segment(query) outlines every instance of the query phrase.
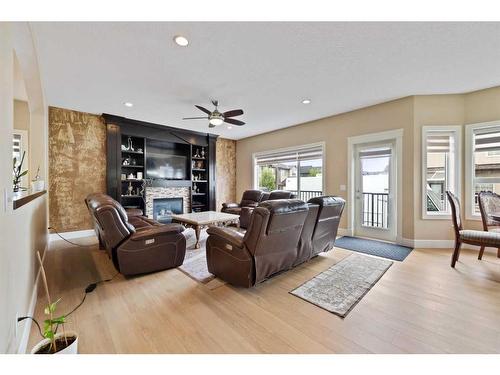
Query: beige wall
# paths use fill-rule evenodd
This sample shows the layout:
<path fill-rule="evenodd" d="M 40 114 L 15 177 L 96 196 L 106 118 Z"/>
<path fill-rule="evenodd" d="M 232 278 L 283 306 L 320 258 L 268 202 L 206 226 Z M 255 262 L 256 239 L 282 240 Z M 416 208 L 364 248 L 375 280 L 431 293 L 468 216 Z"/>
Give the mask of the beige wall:
<path fill-rule="evenodd" d="M 3 192 L 12 193 L 12 135 L 14 124 L 13 72 L 14 47 L 22 68 L 24 77 L 29 77 L 27 84 L 27 93 L 30 106 L 30 136 L 34 131 L 39 137 L 37 147 L 30 151 L 32 157 L 42 161 L 42 168 L 45 166 L 46 138 L 46 115 L 34 104 L 43 102 L 43 97 L 39 97 L 40 90 L 34 89 L 40 84 L 36 61 L 27 57 L 29 53 L 24 52 L 34 49 L 28 25 L 24 23 L 10 24 L 0 22 L 0 190 L 1 194 L 0 213 L 0 353 L 13 353 L 18 349 L 26 322 L 19 324 L 17 338 L 15 334 L 16 316 L 30 313 L 30 302 L 33 295 L 37 270 L 35 258 L 36 251 L 44 252 L 47 242 L 47 205 L 46 196 L 40 197 L 16 210 L 12 209 L 12 202 L 8 202 L 4 207 Z M 41 174 L 45 176 L 43 168 Z"/>
<path fill-rule="evenodd" d="M 27 102 L 18 100 L 14 100 L 14 129 L 21 130 L 29 131 L 30 123 L 29 108 Z"/>
<path fill-rule="evenodd" d="M 347 137 L 390 130 L 404 129 L 403 144 L 403 188 L 405 192 L 403 206 L 403 217 L 411 220 L 403 220 L 403 237 L 408 238 L 413 238 L 413 168 L 413 98 L 409 97 L 374 106 L 272 132 L 237 141 L 237 156 L 236 195 L 238 200 L 241 196 L 243 191 L 253 187 L 252 174 L 252 153 L 325 141 L 326 153 L 325 174 L 326 178 L 324 190 L 326 194 L 337 195 L 347 199 L 347 191 L 340 191 L 340 185 L 347 185 L 348 176 L 347 167 Z M 342 215 L 341 228 L 347 228 L 347 215 Z"/>
<path fill-rule="evenodd" d="M 400 128 L 404 129 L 403 146 L 403 238 L 426 240 L 453 240 L 453 233 L 450 219 L 422 219 L 421 141 L 423 125 L 462 125 L 461 183 L 462 201 L 465 195 L 465 170 L 464 161 L 465 139 L 465 124 L 500 120 L 500 86 L 489 89 L 464 94 L 416 96 L 393 101 L 272 132 L 237 141 L 237 200 L 244 190 L 252 187 L 252 153 L 317 142 L 326 141 L 326 163 L 325 167 L 326 179 L 325 193 L 342 196 L 347 199 L 347 191 L 339 191 L 339 185 L 343 184 L 347 185 L 347 137 L 372 133 Z M 465 221 L 466 228 L 481 229 L 480 221 Z M 341 228 L 347 228 L 347 215 L 342 215 Z"/>

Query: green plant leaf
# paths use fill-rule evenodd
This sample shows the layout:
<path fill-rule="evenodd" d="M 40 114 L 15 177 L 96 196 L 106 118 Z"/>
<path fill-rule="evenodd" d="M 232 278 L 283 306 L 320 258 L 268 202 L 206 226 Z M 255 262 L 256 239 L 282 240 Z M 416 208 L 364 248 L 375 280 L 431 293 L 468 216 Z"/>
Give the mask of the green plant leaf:
<path fill-rule="evenodd" d="M 47 315 L 49 315 L 54 312 L 55 312 L 57 305 L 61 299 L 60 297 L 59 299 L 48 306 L 44 309 L 44 313 Z"/>
<path fill-rule="evenodd" d="M 25 170 L 25 171 L 21 173 L 19 177 L 21 177 L 27 174 L 28 172 L 28 170 Z"/>
<path fill-rule="evenodd" d="M 54 337 L 54 332 L 51 330 L 46 331 L 44 333 L 44 337 L 49 339 L 53 339 Z"/>
<path fill-rule="evenodd" d="M 55 324 L 62 324 L 66 323 L 66 317 L 64 316 L 60 316 L 60 317 L 52 319 L 52 323 Z"/>

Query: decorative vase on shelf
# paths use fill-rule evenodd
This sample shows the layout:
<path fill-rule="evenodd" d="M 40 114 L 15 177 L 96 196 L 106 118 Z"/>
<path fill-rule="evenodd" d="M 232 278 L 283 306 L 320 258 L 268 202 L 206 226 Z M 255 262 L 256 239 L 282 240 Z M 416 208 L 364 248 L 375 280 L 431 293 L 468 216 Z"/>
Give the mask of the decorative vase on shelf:
<path fill-rule="evenodd" d="M 203 148 L 202 147 L 201 154 L 201 158 L 205 158 L 205 152 Z"/>

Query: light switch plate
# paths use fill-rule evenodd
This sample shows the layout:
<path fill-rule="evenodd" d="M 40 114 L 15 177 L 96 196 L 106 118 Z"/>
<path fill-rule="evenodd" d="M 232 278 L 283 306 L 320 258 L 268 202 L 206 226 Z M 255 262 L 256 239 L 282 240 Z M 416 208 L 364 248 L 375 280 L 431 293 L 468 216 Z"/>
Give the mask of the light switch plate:
<path fill-rule="evenodd" d="M 340 185 L 340 191 L 346 191 L 346 185 Z"/>

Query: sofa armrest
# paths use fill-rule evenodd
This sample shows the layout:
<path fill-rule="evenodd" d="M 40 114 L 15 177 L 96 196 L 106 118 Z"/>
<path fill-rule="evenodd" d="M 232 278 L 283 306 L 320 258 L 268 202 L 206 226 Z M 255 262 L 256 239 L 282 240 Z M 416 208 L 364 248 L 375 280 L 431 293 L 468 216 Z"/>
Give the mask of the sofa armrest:
<path fill-rule="evenodd" d="M 241 206 L 237 203 L 223 203 L 222 206 L 224 208 L 238 208 Z"/>
<path fill-rule="evenodd" d="M 243 247 L 243 241 L 244 235 L 236 230 L 229 228 L 212 226 L 207 229 L 207 233 L 210 235 L 216 236 L 236 247 L 241 248 Z"/>
<path fill-rule="evenodd" d="M 249 226 L 252 214 L 255 209 L 255 207 L 244 207 L 241 209 L 240 218 L 240 227 L 245 229 Z"/>
<path fill-rule="evenodd" d="M 157 225 L 142 229 L 135 232 L 129 239 L 133 241 L 138 241 L 165 235 L 173 235 L 181 233 L 186 229 L 182 225 L 178 224 L 166 224 L 164 225 Z"/>

